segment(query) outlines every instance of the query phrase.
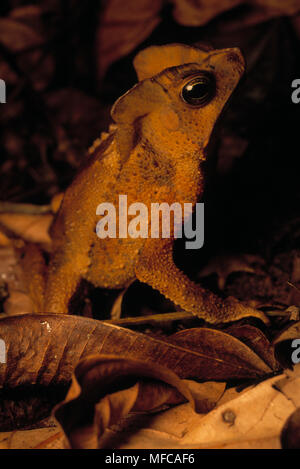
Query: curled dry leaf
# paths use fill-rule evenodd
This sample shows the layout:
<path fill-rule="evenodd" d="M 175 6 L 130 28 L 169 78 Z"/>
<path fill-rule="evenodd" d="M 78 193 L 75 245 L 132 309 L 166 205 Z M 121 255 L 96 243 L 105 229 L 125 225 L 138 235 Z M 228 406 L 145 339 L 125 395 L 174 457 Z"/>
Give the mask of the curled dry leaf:
<path fill-rule="evenodd" d="M 128 449 L 146 448 L 151 449 L 192 449 L 197 448 L 214 449 L 277 449 L 281 448 L 280 439 L 281 431 L 285 422 L 296 408 L 295 402 L 290 399 L 291 394 L 282 389 L 278 389 L 278 384 L 284 379 L 294 382 L 293 394 L 299 395 L 299 386 L 298 379 L 294 379 L 298 375 L 297 366 L 293 372 L 268 379 L 257 385 L 244 388 L 242 392 L 236 394 L 230 401 L 218 402 L 217 407 L 205 415 L 194 414 L 189 404 L 182 404 L 165 411 L 144 419 L 142 425 L 138 424 L 138 419 L 133 417 L 122 425 L 108 430 L 103 440 L 103 448 Z"/>
<path fill-rule="evenodd" d="M 38 424 L 40 428 L 27 430 L 15 430 L 11 432 L 4 432 L 0 433 L 0 449 L 63 449 L 65 438 L 60 426 L 56 420 L 51 417 Z M 172 406 L 171 409 L 180 411 L 181 406 L 186 409 L 184 413 L 180 413 L 178 418 L 177 413 L 171 422 L 168 418 L 165 422 L 168 429 L 172 429 L 172 432 L 183 425 L 189 424 L 188 418 L 189 412 L 195 419 L 199 413 L 206 413 L 213 409 L 224 393 L 225 383 L 214 382 L 198 383 L 186 379 L 185 382 L 189 388 L 194 399 L 197 413 L 194 412 L 193 407 L 189 404 L 178 406 Z M 160 415 L 163 421 L 166 410 L 162 412 L 151 412 L 147 414 L 143 412 L 132 414 L 126 418 L 121 420 L 120 424 L 114 425 L 114 430 L 128 424 L 128 420 L 137 420 L 142 422 L 143 428 L 147 428 L 153 418 L 157 419 Z M 163 390 L 163 394 L 167 398 L 167 391 L 171 395 L 174 389 L 157 381 L 154 385 L 149 382 L 149 389 L 151 386 L 151 393 L 161 394 Z M 146 392 L 143 393 L 144 405 L 147 409 L 146 397 L 149 393 L 144 380 L 143 388 Z M 112 430 L 108 430 L 101 443 L 105 446 Z M 154 403 L 156 398 L 155 398 L 150 397 Z M 167 406 L 163 405 L 163 409 Z M 178 398 L 181 398 L 178 393 Z"/>
<path fill-rule="evenodd" d="M 236 394 L 233 399 L 217 406 L 214 410 L 206 415 L 196 414 L 188 403 L 179 405 L 168 410 L 146 416 L 136 414 L 125 420 L 122 420 L 121 424 L 108 429 L 105 433 L 102 442 L 101 448 L 128 449 L 147 448 L 147 449 L 224 448 L 265 449 L 285 447 L 299 447 L 298 433 L 299 423 L 299 418 L 295 419 L 288 436 L 293 438 L 284 442 L 282 428 L 289 428 L 289 418 L 296 409 L 297 405 L 295 399 L 299 396 L 298 367 L 293 371 L 267 380 L 255 386 L 251 386 Z M 13 434 L 5 434 L 6 439 L 12 440 L 10 447 L 25 447 L 22 441 L 12 441 L 25 437 L 24 432 L 13 432 Z M 58 428 L 54 428 L 52 437 L 36 447 L 46 447 L 53 442 L 61 442 Z M 27 439 L 27 447 L 32 447 L 28 434 Z"/>
<path fill-rule="evenodd" d="M 194 406 L 192 395 L 186 383 L 168 369 L 155 364 L 129 359 L 120 358 L 115 356 L 92 356 L 82 360 L 76 368 L 71 387 L 65 401 L 56 408 L 55 416 L 61 425 L 67 437 L 71 448 L 80 449 L 95 449 L 99 447 L 103 433 L 110 426 L 116 423 L 130 412 L 136 412 L 153 410 L 164 404 L 177 403 L 183 400 L 188 400 Z"/>

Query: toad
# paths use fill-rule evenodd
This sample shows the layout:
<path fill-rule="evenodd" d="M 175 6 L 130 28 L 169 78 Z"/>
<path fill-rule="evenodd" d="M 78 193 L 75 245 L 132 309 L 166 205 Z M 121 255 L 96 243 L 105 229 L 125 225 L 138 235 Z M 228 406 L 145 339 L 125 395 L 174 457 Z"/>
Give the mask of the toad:
<path fill-rule="evenodd" d="M 153 203 L 175 203 L 195 205 L 202 195 L 204 188 L 204 167 L 213 130 L 225 106 L 244 73 L 244 60 L 239 48 L 213 50 L 177 44 L 162 46 L 152 46 L 138 53 L 134 61 L 139 81 L 135 86 L 117 100 L 110 111 L 114 123 L 108 132 L 95 142 L 86 161 L 65 194 L 59 211 L 51 229 L 53 247 L 45 285 L 43 312 L 68 313 L 70 302 L 83 278 L 98 288 L 122 289 L 136 279 L 158 290 L 177 305 L 210 323 L 228 322 L 249 316 L 265 319 L 263 313 L 246 305 L 231 297 L 224 300 L 190 280 L 188 276 L 177 267 L 173 259 L 174 229 L 168 237 L 130 237 L 122 235 L 121 230 L 115 238 L 98 239 L 96 228 L 99 216 L 95 213 L 99 204 L 108 203 L 117 206 L 120 195 L 127 195 L 128 205 L 140 201 L 148 207 Z"/>

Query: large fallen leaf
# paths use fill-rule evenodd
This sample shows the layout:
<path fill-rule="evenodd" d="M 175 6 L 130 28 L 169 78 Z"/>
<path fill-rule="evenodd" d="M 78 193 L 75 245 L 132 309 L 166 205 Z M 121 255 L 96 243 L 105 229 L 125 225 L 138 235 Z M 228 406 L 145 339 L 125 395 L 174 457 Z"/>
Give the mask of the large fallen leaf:
<path fill-rule="evenodd" d="M 171 336 L 168 342 L 97 320 L 69 315 L 43 314 L 28 314 L 0 319 L 0 337 L 5 341 L 7 349 L 7 363 L 0 365 L 0 385 L 10 388 L 27 384 L 35 384 L 44 385 L 64 383 L 70 381 L 72 373 L 80 359 L 88 355 L 97 353 L 118 355 L 124 357 L 140 359 L 170 368 L 181 378 L 196 378 L 200 380 L 223 380 L 231 378 L 256 378 L 271 372 L 271 368 L 248 347 L 236 338 L 217 330 L 204 328 L 190 329 Z"/>

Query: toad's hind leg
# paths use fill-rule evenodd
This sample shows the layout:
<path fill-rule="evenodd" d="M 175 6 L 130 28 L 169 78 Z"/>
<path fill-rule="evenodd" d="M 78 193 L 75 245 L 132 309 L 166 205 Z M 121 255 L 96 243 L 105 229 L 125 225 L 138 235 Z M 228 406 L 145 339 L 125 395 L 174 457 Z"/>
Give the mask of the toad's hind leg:
<path fill-rule="evenodd" d="M 173 242 L 171 239 L 148 239 L 141 253 L 136 268 L 136 275 L 139 280 L 148 284 L 159 291 L 185 310 L 192 313 L 210 323 L 220 323 L 238 320 L 245 317 L 257 317 L 263 321 L 268 322 L 266 316 L 261 312 L 253 308 L 244 305 L 234 298 L 231 297 L 223 300 L 216 295 L 193 282 L 182 272 L 178 269 L 173 260 L 173 254 L 172 250 Z"/>

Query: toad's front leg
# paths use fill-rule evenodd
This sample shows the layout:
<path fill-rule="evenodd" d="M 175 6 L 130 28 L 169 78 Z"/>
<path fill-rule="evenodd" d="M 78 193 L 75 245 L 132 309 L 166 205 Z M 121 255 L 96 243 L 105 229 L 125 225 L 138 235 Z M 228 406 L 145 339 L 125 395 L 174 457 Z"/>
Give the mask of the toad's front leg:
<path fill-rule="evenodd" d="M 216 295 L 190 280 L 175 264 L 173 258 L 173 239 L 147 239 L 136 266 L 136 275 L 139 280 L 150 285 L 185 310 L 192 313 L 210 323 L 220 323 L 234 321 L 248 316 L 257 317 L 263 321 L 268 322 L 266 316 L 260 311 L 244 305 L 234 298 L 230 297 L 223 300 Z"/>
<path fill-rule="evenodd" d="M 49 313 L 59 313 L 68 314 L 70 301 L 76 292 L 80 283 L 88 269 L 90 264 L 89 253 L 89 244 L 81 244 L 77 246 L 76 239 L 70 239 L 63 244 L 63 249 L 58 245 L 52 254 L 48 269 L 45 290 L 43 311 Z"/>
<path fill-rule="evenodd" d="M 48 272 L 48 276 L 46 284 L 43 308 L 43 312 L 61 314 L 69 314 L 69 303 L 75 292 L 81 280 L 81 276 L 74 266 L 74 263 L 63 263 L 62 265 L 58 259 L 54 257 L 54 259 L 51 264 Z"/>

